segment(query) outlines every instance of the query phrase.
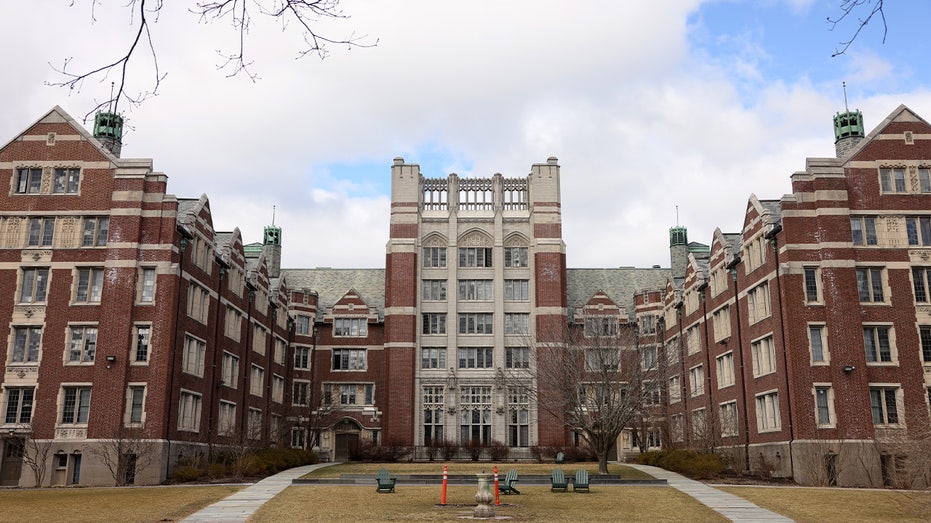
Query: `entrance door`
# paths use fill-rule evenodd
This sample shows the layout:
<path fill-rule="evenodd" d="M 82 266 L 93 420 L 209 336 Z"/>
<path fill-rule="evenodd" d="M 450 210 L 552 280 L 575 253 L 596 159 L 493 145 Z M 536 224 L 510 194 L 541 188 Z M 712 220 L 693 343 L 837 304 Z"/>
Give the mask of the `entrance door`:
<path fill-rule="evenodd" d="M 72 454 L 71 458 L 72 460 L 72 465 L 70 483 L 68 483 L 72 485 L 76 485 L 80 483 L 80 474 L 81 470 L 82 454 Z"/>
<path fill-rule="evenodd" d="M 343 433 L 341 434 L 336 434 L 335 445 L 335 460 L 340 461 L 345 461 L 358 450 L 359 444 L 359 433 Z"/>
<path fill-rule="evenodd" d="M 24 441 L 20 438 L 7 438 L 4 443 L 4 451 L 2 457 L 2 464 L 0 464 L 0 485 L 7 486 L 14 486 L 18 485 L 21 473 L 22 461 L 24 446 Z"/>

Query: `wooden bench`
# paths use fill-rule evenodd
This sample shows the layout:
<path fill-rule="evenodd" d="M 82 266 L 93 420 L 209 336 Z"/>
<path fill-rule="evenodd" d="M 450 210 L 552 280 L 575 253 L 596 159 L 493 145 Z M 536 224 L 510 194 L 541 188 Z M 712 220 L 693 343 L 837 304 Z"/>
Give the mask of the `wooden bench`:
<path fill-rule="evenodd" d="M 390 476 L 389 472 L 385 469 L 381 469 L 376 473 L 377 493 L 393 493 L 395 489 L 396 478 Z"/>
<path fill-rule="evenodd" d="M 577 492 L 582 491 L 589 492 L 589 475 L 586 469 L 579 469 L 576 473 L 575 478 L 573 484 L 573 491 Z"/>
<path fill-rule="evenodd" d="M 551 476 L 551 491 L 556 492 L 554 491 L 561 490 L 566 493 L 568 487 L 568 483 L 561 469 L 553 469 Z"/>
<path fill-rule="evenodd" d="M 499 492 L 505 494 L 521 494 L 516 488 L 516 484 L 518 480 L 518 473 L 516 469 L 512 469 L 507 472 L 506 478 L 502 481 L 499 481 Z"/>

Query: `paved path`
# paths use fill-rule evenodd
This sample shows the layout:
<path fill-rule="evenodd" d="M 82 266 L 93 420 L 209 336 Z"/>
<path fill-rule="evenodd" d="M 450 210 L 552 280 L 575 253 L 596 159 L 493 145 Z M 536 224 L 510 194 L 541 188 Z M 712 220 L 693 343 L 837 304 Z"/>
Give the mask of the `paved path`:
<path fill-rule="evenodd" d="M 761 507 L 749 501 L 732 494 L 724 492 L 697 481 L 689 479 L 679 474 L 652 466 L 624 463 L 625 465 L 640 470 L 660 479 L 666 479 L 670 486 L 685 493 L 734 522 L 745 523 L 794 523 L 791 519 Z"/>
<path fill-rule="evenodd" d="M 335 464 L 331 462 L 292 468 L 266 478 L 220 501 L 208 506 L 184 519 L 181 523 L 224 522 L 244 522 L 261 506 L 292 484 L 293 479 L 319 468 Z"/>

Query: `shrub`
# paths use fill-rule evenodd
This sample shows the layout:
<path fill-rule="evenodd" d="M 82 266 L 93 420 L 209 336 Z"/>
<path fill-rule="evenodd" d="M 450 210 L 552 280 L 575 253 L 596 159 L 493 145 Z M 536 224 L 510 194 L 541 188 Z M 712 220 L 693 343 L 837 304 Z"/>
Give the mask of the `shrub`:
<path fill-rule="evenodd" d="M 441 445 L 442 454 L 444 461 L 450 461 L 455 460 L 459 452 L 459 446 L 454 443 L 448 441 L 444 441 Z"/>
<path fill-rule="evenodd" d="M 710 479 L 718 476 L 725 470 L 725 464 L 720 457 L 712 453 L 703 453 L 687 449 L 671 449 L 660 451 L 643 453 L 637 456 L 637 463 L 656 466 L 686 475 L 694 479 Z"/>
<path fill-rule="evenodd" d="M 187 482 L 196 481 L 202 478 L 204 474 L 204 471 L 198 467 L 190 465 L 184 465 L 175 469 L 172 474 L 172 479 L 179 482 Z"/>
<path fill-rule="evenodd" d="M 484 447 L 480 440 L 474 439 L 469 441 L 466 447 L 467 452 L 471 461 L 478 461 L 480 458 Z"/>
<path fill-rule="evenodd" d="M 488 456 L 491 461 L 502 461 L 507 459 L 509 451 L 508 447 L 503 443 L 494 439 L 488 446 Z"/>

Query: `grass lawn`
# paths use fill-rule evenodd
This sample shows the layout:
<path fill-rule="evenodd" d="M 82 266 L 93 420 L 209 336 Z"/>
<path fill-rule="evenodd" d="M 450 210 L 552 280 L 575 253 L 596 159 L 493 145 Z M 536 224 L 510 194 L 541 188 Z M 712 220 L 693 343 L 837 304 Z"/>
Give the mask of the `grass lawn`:
<path fill-rule="evenodd" d="M 18 489 L 0 490 L 0 522 L 48 521 L 93 522 L 107 521 L 138 522 L 176 521 L 241 489 L 241 486 L 199 486 L 193 487 L 86 488 Z"/>
<path fill-rule="evenodd" d="M 348 463 L 324 467 L 311 472 L 303 477 L 315 478 L 338 477 L 342 474 L 369 474 L 374 476 L 379 469 L 384 468 L 390 471 L 393 475 L 402 474 L 442 474 L 444 464 L 449 466 L 449 474 L 472 474 L 484 471 L 490 473 L 496 464 L 487 462 L 438 462 L 396 463 Z M 576 470 L 583 468 L 587 469 L 591 475 L 597 475 L 598 465 L 594 462 L 570 463 L 561 465 L 541 463 L 522 463 L 504 462 L 498 464 L 499 475 L 502 479 L 511 468 L 517 469 L 519 474 L 538 474 L 549 475 L 554 468 L 562 468 L 567 476 L 574 475 Z M 636 469 L 616 464 L 609 464 L 609 472 L 613 474 L 620 474 L 622 479 L 653 479 L 653 477 Z"/>
<path fill-rule="evenodd" d="M 395 494 L 376 494 L 374 486 L 357 486 L 304 485 L 289 487 L 259 510 L 249 521 L 253 523 L 288 521 L 343 521 L 364 522 L 387 521 L 456 521 L 458 516 L 471 516 L 473 506 L 454 506 L 458 504 L 475 504 L 476 486 L 449 486 L 446 507 L 437 507 L 441 494 L 441 487 L 398 486 Z M 558 522 L 575 521 L 598 522 L 727 522 L 725 518 L 677 490 L 666 487 L 629 487 L 593 485 L 590 493 L 554 493 L 546 486 L 524 486 L 520 495 L 501 496 L 502 506 L 496 508 L 496 516 L 510 516 L 513 521 Z"/>
<path fill-rule="evenodd" d="M 800 523 L 846 523 L 854 521 L 885 522 L 927 522 L 931 516 L 931 493 L 924 491 L 895 491 L 856 489 L 774 487 L 736 487 L 727 486 L 720 489 L 742 497 L 760 506 L 777 512 L 793 519 Z"/>

